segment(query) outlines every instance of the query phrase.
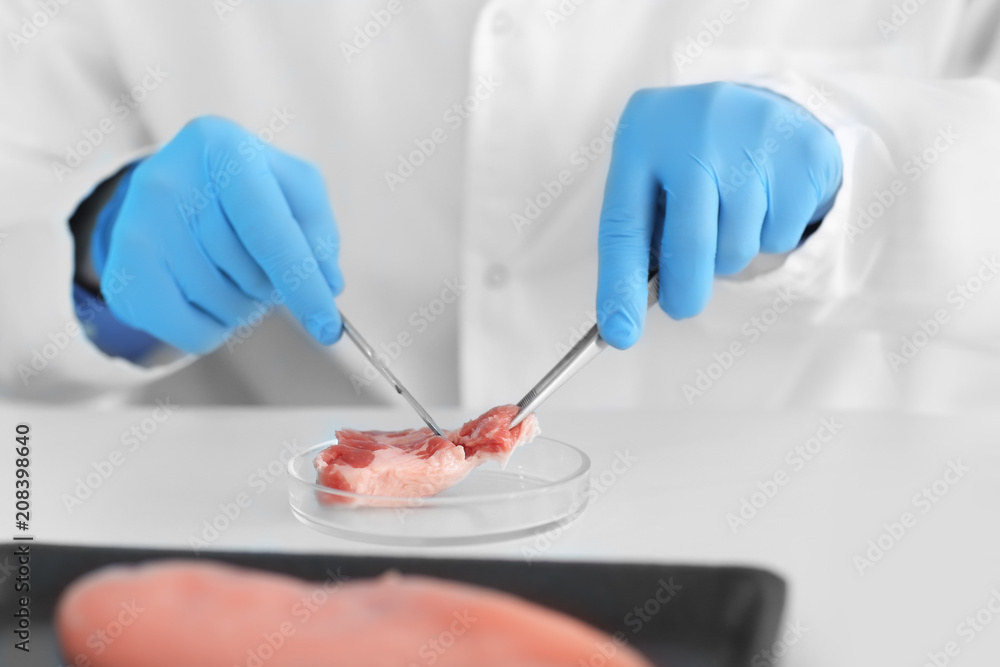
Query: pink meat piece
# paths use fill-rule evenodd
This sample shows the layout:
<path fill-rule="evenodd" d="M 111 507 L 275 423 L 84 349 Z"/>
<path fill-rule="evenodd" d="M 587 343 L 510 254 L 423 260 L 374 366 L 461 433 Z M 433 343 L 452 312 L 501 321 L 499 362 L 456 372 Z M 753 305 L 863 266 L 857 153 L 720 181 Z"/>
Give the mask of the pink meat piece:
<path fill-rule="evenodd" d="M 337 443 L 323 450 L 313 461 L 318 473 L 317 483 L 327 487 L 365 495 L 412 498 L 434 495 L 458 483 L 480 464 L 493 460 L 504 464 L 515 448 L 532 440 L 540 431 L 535 416 L 531 415 L 513 429 L 507 427 L 520 409 L 514 404 L 494 408 L 456 430 L 446 432 L 444 437 L 436 435 L 428 427 L 398 431 L 361 431 L 346 429 L 337 431 Z M 337 496 L 323 493 L 321 500 L 327 503 L 343 501 Z"/>
<path fill-rule="evenodd" d="M 611 637 L 571 617 L 505 593 L 455 581 L 389 573 L 377 579 L 330 579 L 323 583 L 204 561 L 157 561 L 136 565 L 116 565 L 92 572 L 71 584 L 61 596 L 53 618 L 67 663 L 79 667 L 351 667 L 403 667 L 409 665 L 444 667 L 575 667 L 583 665 L 610 667 L 652 667 L 651 663 L 619 639 L 623 632 Z"/>

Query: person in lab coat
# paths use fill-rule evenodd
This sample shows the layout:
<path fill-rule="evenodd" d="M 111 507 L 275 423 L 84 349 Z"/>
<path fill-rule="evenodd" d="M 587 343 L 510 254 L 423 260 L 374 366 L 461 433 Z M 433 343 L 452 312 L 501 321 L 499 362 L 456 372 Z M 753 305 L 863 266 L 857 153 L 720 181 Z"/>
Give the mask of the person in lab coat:
<path fill-rule="evenodd" d="M 117 2 L 5 3 L 10 51 L 0 73 L 8 103 L 0 111 L 0 308 L 3 393 L 27 399 L 311 404 L 387 402 L 391 394 L 351 347 L 337 343 L 342 309 L 425 404 L 479 407 L 516 401 L 595 321 L 614 347 L 551 399 L 551 405 L 586 407 L 695 407 L 952 410 L 995 406 L 1000 398 L 1000 267 L 996 154 L 1000 153 L 1000 51 L 997 44 L 1000 2 L 721 0 L 700 3 L 641 0 L 437 2 L 378 0 L 347 3 Z M 662 312 L 646 311 L 646 278 L 651 265 L 660 269 Z"/>

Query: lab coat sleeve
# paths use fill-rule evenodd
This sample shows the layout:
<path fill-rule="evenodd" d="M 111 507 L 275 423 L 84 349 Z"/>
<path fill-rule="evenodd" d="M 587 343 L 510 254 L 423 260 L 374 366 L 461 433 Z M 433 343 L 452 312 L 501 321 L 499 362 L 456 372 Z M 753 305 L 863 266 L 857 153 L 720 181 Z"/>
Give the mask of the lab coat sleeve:
<path fill-rule="evenodd" d="M 79 400 L 143 384 L 178 369 L 186 360 L 148 369 L 104 354 L 91 343 L 75 313 L 73 297 L 74 242 L 67 223 L 72 213 L 97 185 L 127 164 L 154 150 L 142 120 L 143 106 L 129 92 L 145 80 L 148 89 L 170 75 L 145 62 L 121 72 L 102 32 L 101 13 L 92 6 L 59 3 L 60 13 L 40 27 L 13 32 L 26 38 L 10 41 L 11 51 L 0 61 L 0 90 L 5 91 L 0 106 L 0 185 L 3 205 L 0 214 L 0 316 L 3 328 L 0 338 L 0 395 L 43 400 Z M 21 20 L 40 11 L 33 2 L 7 3 L 8 23 L 24 26 Z"/>
<path fill-rule="evenodd" d="M 1000 279 L 992 287 L 971 292 L 963 287 L 988 283 L 998 273 L 997 254 L 1000 250 L 1000 225 L 995 220 L 1000 201 L 995 155 L 1000 155 L 1000 59 L 995 44 L 984 49 L 979 36 L 980 47 L 963 61 L 952 57 L 949 76 L 921 79 L 882 74 L 828 71 L 818 72 L 783 72 L 743 82 L 768 87 L 802 104 L 836 133 L 844 158 L 844 180 L 835 204 L 817 231 L 777 269 L 756 275 L 732 289 L 760 290 L 791 289 L 814 311 L 816 323 L 834 311 L 883 332 L 904 335 L 935 319 L 948 325 L 934 328 L 937 341 L 993 350 L 1000 350 Z M 783 131 L 791 135 L 795 126 L 788 125 Z M 997 34 L 995 25 L 984 28 Z"/>

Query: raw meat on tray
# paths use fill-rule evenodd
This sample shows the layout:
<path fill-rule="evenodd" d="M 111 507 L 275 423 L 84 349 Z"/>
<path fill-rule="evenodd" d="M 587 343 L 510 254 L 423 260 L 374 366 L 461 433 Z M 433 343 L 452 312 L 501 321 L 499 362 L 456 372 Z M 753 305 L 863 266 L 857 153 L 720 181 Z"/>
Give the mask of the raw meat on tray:
<path fill-rule="evenodd" d="M 337 443 L 321 451 L 313 462 L 317 470 L 317 483 L 326 487 L 364 495 L 413 498 L 434 495 L 458 483 L 477 466 L 491 460 L 504 463 L 516 447 L 529 442 L 540 432 L 534 414 L 528 417 L 512 430 L 507 427 L 520 410 L 514 404 L 494 408 L 456 430 L 446 432 L 444 437 L 436 435 L 428 427 L 398 431 L 360 431 L 345 429 L 336 432 Z M 346 497 L 320 493 L 320 501 L 329 504 L 348 501 Z"/>
<path fill-rule="evenodd" d="M 606 667 L 651 667 L 650 663 L 627 645 L 623 632 L 611 637 L 579 620 L 506 593 L 454 581 L 389 573 L 375 579 L 349 578 L 331 569 L 325 582 L 305 581 L 284 575 L 204 561 L 155 561 L 135 566 L 112 566 L 90 573 L 69 586 L 58 603 L 54 619 L 66 664 L 95 667 L 386 667 L 414 665 L 441 667 L 559 667 L 600 664 Z"/>

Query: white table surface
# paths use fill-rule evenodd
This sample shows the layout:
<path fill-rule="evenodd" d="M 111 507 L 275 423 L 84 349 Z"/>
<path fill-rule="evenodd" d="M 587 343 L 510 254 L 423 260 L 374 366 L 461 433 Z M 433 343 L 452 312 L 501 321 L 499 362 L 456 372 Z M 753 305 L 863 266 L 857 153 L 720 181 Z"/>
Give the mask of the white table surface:
<path fill-rule="evenodd" d="M 1000 414 L 945 418 L 868 414 L 835 415 L 841 431 L 797 472 L 785 459 L 786 453 L 816 433 L 822 414 L 541 412 L 544 433 L 577 445 L 591 454 L 595 476 L 609 469 L 617 453 L 627 451 L 638 460 L 543 552 L 546 559 L 749 565 L 771 569 L 790 581 L 790 598 L 785 618 L 806 628 L 784 658 L 786 666 L 924 665 L 928 652 L 943 651 L 947 642 L 955 640 L 959 652 L 949 665 L 1000 665 L 1000 613 L 970 639 L 956 627 L 985 607 L 996 590 L 995 609 L 1000 609 Z M 247 477 L 274 458 L 286 440 L 302 448 L 327 438 L 338 427 L 395 428 L 413 425 L 408 411 L 179 408 L 132 453 L 120 442 L 123 432 L 151 416 L 149 407 L 103 412 L 4 404 L 0 409 L 0 425 L 13 441 L 14 423 L 26 421 L 32 426 L 33 534 L 48 543 L 187 548 L 190 536 L 239 492 L 248 492 L 253 502 L 213 546 L 220 549 L 326 553 L 411 554 L 438 557 L 524 558 L 525 550 L 545 545 L 536 538 L 467 547 L 401 549 L 343 541 L 300 526 L 289 511 L 284 477 L 257 494 Z M 747 525 L 734 534 L 725 517 L 779 469 L 790 475 L 787 482 Z M 860 575 L 852 559 L 906 510 L 917 519 L 884 557 Z M 124 460 L 82 505 L 68 512 L 62 497 L 116 449 Z M 926 514 L 913 504 L 912 497 L 958 461 L 970 468 Z M 439 422 L 452 425 L 468 415 L 432 410 Z M 12 453 L 0 458 L 0 479 L 11 480 Z"/>

